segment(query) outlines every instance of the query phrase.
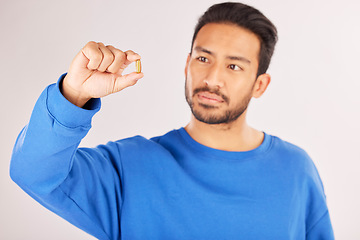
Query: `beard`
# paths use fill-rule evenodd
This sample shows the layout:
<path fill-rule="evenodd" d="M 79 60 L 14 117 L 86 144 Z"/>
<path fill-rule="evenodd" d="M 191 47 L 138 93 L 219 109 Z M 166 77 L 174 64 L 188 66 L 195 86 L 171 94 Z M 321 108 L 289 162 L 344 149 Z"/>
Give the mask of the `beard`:
<path fill-rule="evenodd" d="M 185 83 L 185 94 L 186 100 L 190 108 L 192 113 L 197 120 L 209 124 L 228 124 L 238 119 L 244 112 L 247 108 L 251 99 L 251 91 L 249 91 L 239 104 L 237 104 L 234 108 L 225 110 L 220 113 L 214 113 L 212 112 L 219 108 L 218 106 L 209 105 L 201 103 L 200 102 L 196 108 L 194 105 L 193 99 L 199 92 L 207 92 L 215 94 L 219 96 L 223 99 L 225 104 L 229 105 L 229 98 L 223 94 L 217 89 L 215 90 L 211 89 L 207 86 L 200 88 L 196 88 L 193 92 L 192 96 L 190 96 L 190 92 L 186 80 Z"/>

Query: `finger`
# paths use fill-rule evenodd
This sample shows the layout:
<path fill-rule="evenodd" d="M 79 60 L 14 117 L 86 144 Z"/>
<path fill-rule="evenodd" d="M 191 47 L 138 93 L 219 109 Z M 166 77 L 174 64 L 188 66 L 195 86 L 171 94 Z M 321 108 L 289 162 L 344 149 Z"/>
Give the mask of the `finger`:
<path fill-rule="evenodd" d="M 131 50 L 126 51 L 125 53 L 127 57 L 127 59 L 130 63 L 141 59 L 141 56 L 133 51 Z"/>
<path fill-rule="evenodd" d="M 120 74 L 121 74 L 126 67 L 127 67 L 133 62 L 137 60 L 141 59 L 141 56 L 133 51 L 131 50 L 129 50 L 125 52 L 126 58 L 126 59 L 123 65 L 122 65 L 117 73 Z"/>
<path fill-rule="evenodd" d="M 114 92 L 117 92 L 122 90 L 125 88 L 132 86 L 137 83 L 137 81 L 143 77 L 145 75 L 142 73 L 131 73 L 119 77 L 115 80 L 114 87 Z"/>
<path fill-rule="evenodd" d="M 87 63 L 87 68 L 91 70 L 94 70 L 98 68 L 102 60 L 103 56 L 103 55 L 99 48 L 98 49 L 98 44 L 95 42 L 91 41 L 86 44 L 82 50 L 83 55 L 89 60 L 88 65 Z"/>
<path fill-rule="evenodd" d="M 126 59 L 126 54 L 122 51 L 110 45 L 106 47 L 111 51 L 115 58 L 111 65 L 107 68 L 107 71 L 113 73 L 118 73 L 118 72 L 123 64 L 125 63 Z"/>
<path fill-rule="evenodd" d="M 103 43 L 99 43 L 98 46 L 102 54 L 102 60 L 97 70 L 101 72 L 105 72 L 107 69 L 113 62 L 115 58 L 112 52 L 106 47 L 105 47 Z"/>

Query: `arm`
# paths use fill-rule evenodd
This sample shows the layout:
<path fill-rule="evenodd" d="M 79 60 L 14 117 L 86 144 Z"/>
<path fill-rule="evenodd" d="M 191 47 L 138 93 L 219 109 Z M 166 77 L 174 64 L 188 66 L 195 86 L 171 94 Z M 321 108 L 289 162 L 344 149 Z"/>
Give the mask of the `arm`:
<path fill-rule="evenodd" d="M 330 218 L 330 216 L 326 200 L 326 197 L 323 184 L 318 171 L 313 161 L 310 161 L 307 181 L 308 183 L 308 198 L 306 203 L 308 208 L 307 213 L 307 223 L 306 240 L 334 240 L 334 234 Z"/>
<path fill-rule="evenodd" d="M 64 218 L 73 224 L 100 239 L 110 239 L 104 229 L 101 223 L 102 219 L 93 219 L 90 213 L 85 212 L 84 209 L 94 204 L 85 199 L 81 202 L 73 199 L 72 195 L 88 190 L 96 191 L 96 189 L 87 189 L 88 185 L 81 184 L 86 179 L 83 179 L 84 174 L 78 174 L 82 171 L 90 171 L 86 167 L 86 161 L 92 161 L 96 163 L 95 159 L 85 158 L 80 155 L 81 150 L 77 150 L 78 145 L 82 139 L 90 129 L 90 123 L 92 115 L 99 110 L 100 105 L 98 100 L 93 100 L 93 110 L 77 109 L 64 99 L 58 90 L 58 84 L 49 86 L 41 95 L 36 104 L 29 123 L 21 132 L 16 142 L 13 152 L 10 168 L 10 174 L 12 179 L 27 193 L 45 207 Z M 111 181 L 111 179 L 104 179 L 100 181 Z M 96 174 L 102 175 L 101 171 Z"/>
<path fill-rule="evenodd" d="M 329 213 L 330 212 L 326 211 L 316 224 L 307 232 L 306 237 L 307 240 L 332 240 L 334 239 L 334 235 L 331 222 L 330 219 Z"/>
<path fill-rule="evenodd" d="M 113 92 L 101 93 L 97 92 L 98 96 L 92 94 L 86 89 L 109 89 L 107 84 L 112 83 L 114 92 L 135 84 L 140 75 L 134 73 L 122 76 L 120 68 L 131 62 L 126 55 L 124 60 L 118 60 L 115 56 L 106 68 L 91 70 L 88 66 L 94 54 L 86 46 L 75 58 L 66 77 L 62 76 L 56 85 L 51 85 L 42 93 L 35 106 L 29 123 L 21 132 L 16 142 L 13 152 L 10 168 L 11 178 L 26 192 L 41 204 L 80 228 L 100 239 L 116 239 L 119 235 L 119 212 L 121 207 L 119 154 L 116 145 L 112 143 L 92 149 L 78 148 L 80 142 L 90 129 L 92 116 L 100 109 L 100 100 L 94 97 L 102 97 Z M 111 64 L 116 64 L 118 68 L 110 68 Z M 101 68 L 104 59 L 96 67 Z M 128 54 L 134 58 L 136 54 Z M 83 52 L 88 53 L 88 59 Z M 106 54 L 99 52 L 105 58 Z M 60 93 L 62 88 L 64 96 Z M 85 104 L 86 109 L 81 108 Z M 90 44 L 92 48 L 95 44 Z M 83 79 L 86 74 L 87 78 Z"/>

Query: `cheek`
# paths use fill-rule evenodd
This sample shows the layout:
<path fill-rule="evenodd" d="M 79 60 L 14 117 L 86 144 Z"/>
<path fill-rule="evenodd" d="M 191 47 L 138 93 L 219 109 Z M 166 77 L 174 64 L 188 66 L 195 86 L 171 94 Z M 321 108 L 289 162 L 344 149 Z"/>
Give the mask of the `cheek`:
<path fill-rule="evenodd" d="M 185 92 L 187 97 L 193 96 L 192 95 L 193 89 L 192 85 L 192 81 L 191 76 L 188 75 L 190 74 L 186 74 L 185 79 Z"/>
<path fill-rule="evenodd" d="M 190 61 L 188 68 L 187 75 L 187 77 L 194 83 L 192 84 L 197 84 L 197 83 L 202 81 L 205 78 L 206 74 L 206 68 L 204 67 L 199 66 L 195 61 Z"/>
<path fill-rule="evenodd" d="M 230 105 L 236 105 L 252 96 L 252 84 L 237 84 L 235 87 L 233 84 L 233 86 L 229 88 L 228 96 L 230 100 Z"/>
<path fill-rule="evenodd" d="M 192 78 L 190 74 L 189 75 L 187 71 L 187 74 L 185 76 L 185 84 L 187 85 L 184 85 L 188 88 L 192 86 Z"/>

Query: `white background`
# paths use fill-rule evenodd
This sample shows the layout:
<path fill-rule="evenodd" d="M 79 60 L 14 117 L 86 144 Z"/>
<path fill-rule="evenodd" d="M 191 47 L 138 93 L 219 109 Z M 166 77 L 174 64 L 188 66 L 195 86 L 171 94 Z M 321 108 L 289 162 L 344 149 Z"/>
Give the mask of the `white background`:
<path fill-rule="evenodd" d="M 94 239 L 44 208 L 24 193 L 8 176 L 12 148 L 17 135 L 29 119 L 35 101 L 46 86 L 57 81 L 58 77 L 67 70 L 73 57 L 90 40 L 101 41 L 124 50 L 132 49 L 142 55 L 144 78 L 135 86 L 103 99 L 101 112 L 94 117 L 92 129 L 81 145 L 91 147 L 114 140 L 139 134 L 148 137 L 162 134 L 172 129 L 186 125 L 190 118 L 190 113 L 184 97 L 184 67 L 197 18 L 211 5 L 218 1 L 202 0 L 190 0 L 174 1 L 164 0 L 136 1 L 84 0 L 80 1 L 66 0 L 58 1 L 40 0 L 2 1 L 0 3 L 0 55 L 0 99 L 2 107 L 0 121 L 0 239 L 8 240 L 19 239 Z M 246 0 L 245 2 L 259 9 L 278 27 L 279 39 L 269 72 L 272 76 L 272 82 L 263 97 L 252 101 L 248 112 L 248 122 L 256 128 L 278 136 L 303 148 L 309 153 L 318 169 L 323 182 L 336 238 L 350 240 L 360 239 L 359 217 L 360 213 L 360 158 L 359 147 L 360 99 L 359 95 L 360 83 L 359 71 L 360 41 L 360 2 L 356 0 L 333 1 L 329 0 L 305 0 L 299 1 L 277 0 Z"/>

